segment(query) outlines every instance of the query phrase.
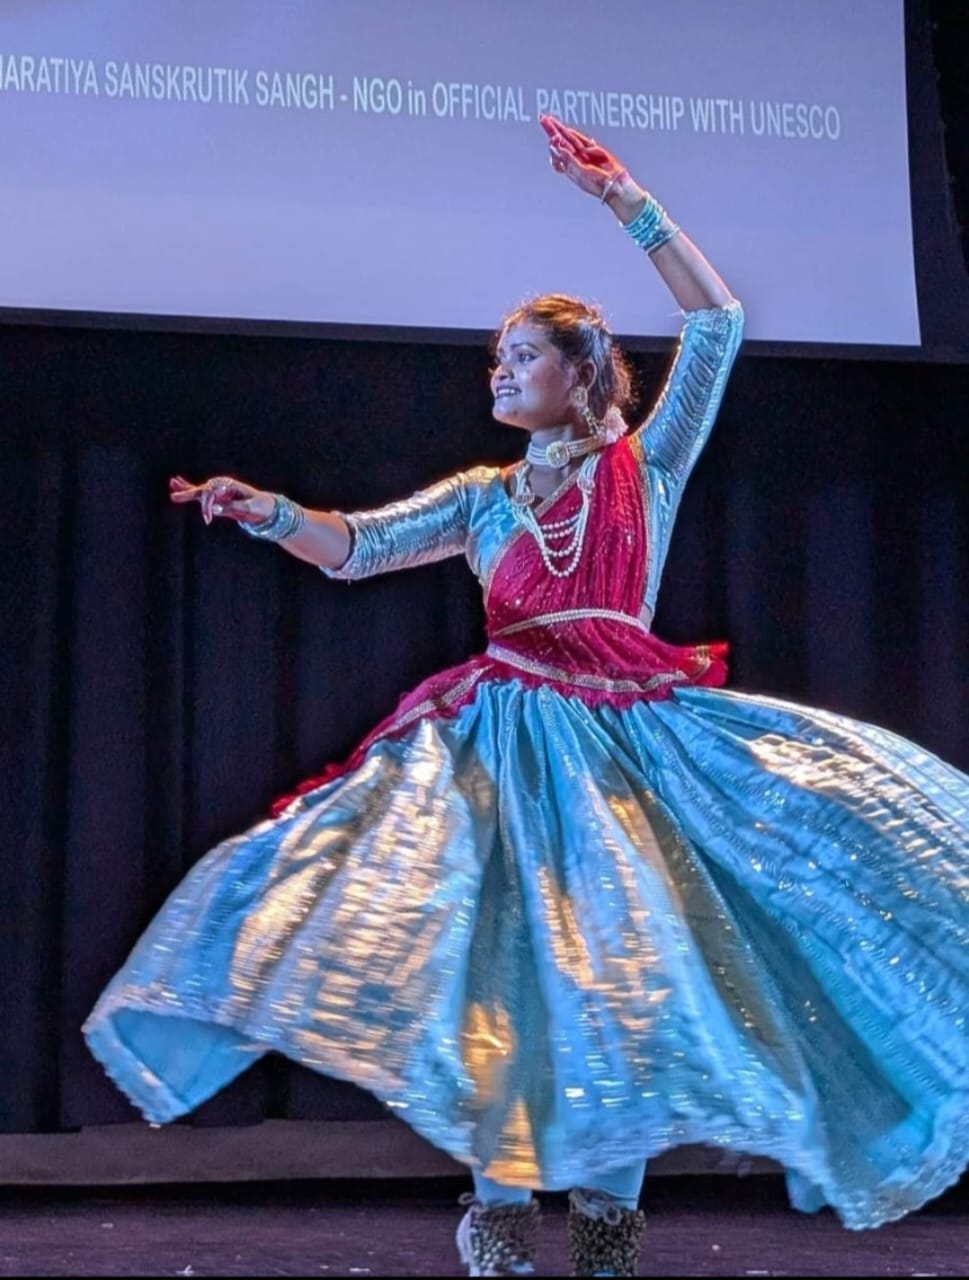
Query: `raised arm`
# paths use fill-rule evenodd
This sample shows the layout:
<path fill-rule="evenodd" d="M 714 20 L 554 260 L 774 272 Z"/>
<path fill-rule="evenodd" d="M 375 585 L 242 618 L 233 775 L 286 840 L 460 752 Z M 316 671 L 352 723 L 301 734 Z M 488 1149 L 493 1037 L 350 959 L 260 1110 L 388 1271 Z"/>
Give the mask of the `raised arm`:
<path fill-rule="evenodd" d="M 722 306 L 687 312 L 671 367 L 662 389 L 646 419 L 633 434 L 642 448 L 644 464 L 659 468 L 675 491 L 681 489 L 710 434 L 742 336 L 743 312 L 739 302 L 732 300 Z"/>
<path fill-rule="evenodd" d="M 551 116 L 545 115 L 539 120 L 549 139 L 550 160 L 554 169 L 568 177 L 583 190 L 606 203 L 625 228 L 634 230 L 636 222 L 646 216 L 648 235 L 637 240 L 649 253 L 654 264 L 683 312 L 726 305 L 734 299 L 725 283 L 699 250 L 680 230 L 643 187 L 633 179 L 623 164 L 599 143 Z"/>
<path fill-rule="evenodd" d="M 735 301 L 728 287 L 700 250 L 676 225 L 665 211 L 657 207 L 657 235 L 660 241 L 655 249 L 646 246 L 650 259 L 684 313 L 703 309 L 725 307 Z M 610 185 L 604 201 L 627 230 L 644 214 L 652 197 L 621 167 Z"/>
<path fill-rule="evenodd" d="M 674 362 L 663 388 L 639 433 L 648 461 L 665 473 L 676 489 L 681 487 L 709 434 L 741 340 L 743 325 L 743 308 L 701 251 L 677 226 L 649 192 L 633 179 L 623 164 L 596 141 L 548 116 L 540 121 L 548 136 L 552 167 L 608 206 L 635 243 L 644 249 L 685 316 Z"/>

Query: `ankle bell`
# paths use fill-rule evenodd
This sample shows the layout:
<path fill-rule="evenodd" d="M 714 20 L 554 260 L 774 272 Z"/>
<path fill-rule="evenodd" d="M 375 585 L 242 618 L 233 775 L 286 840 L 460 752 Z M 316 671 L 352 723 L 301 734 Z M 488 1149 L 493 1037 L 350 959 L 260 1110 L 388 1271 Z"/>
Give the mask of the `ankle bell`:
<path fill-rule="evenodd" d="M 606 1197 L 590 1193 L 572 1192 L 570 1196 L 568 1227 L 572 1276 L 635 1276 L 645 1227 L 645 1215 L 640 1209 L 632 1210 L 618 1205 Z"/>
<path fill-rule="evenodd" d="M 492 1276 L 531 1274 L 534 1270 L 539 1212 L 539 1205 L 533 1200 L 520 1204 L 485 1206 L 470 1192 L 459 1201 L 468 1207 L 457 1231 L 457 1245 L 463 1261 L 469 1268 L 469 1275 Z"/>

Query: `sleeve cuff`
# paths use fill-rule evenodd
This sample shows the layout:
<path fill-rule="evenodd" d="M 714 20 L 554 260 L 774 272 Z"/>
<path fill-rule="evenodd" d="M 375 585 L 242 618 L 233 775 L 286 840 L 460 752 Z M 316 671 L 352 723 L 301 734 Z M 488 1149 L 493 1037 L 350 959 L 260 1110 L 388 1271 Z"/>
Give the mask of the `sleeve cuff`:
<path fill-rule="evenodd" d="M 346 559 L 340 567 L 334 568 L 322 565 L 319 566 L 321 572 L 330 579 L 341 581 L 353 581 L 357 576 L 355 561 L 357 557 L 358 540 L 356 527 L 352 515 L 338 511 L 332 512 L 342 519 L 348 530 L 350 538 L 350 550 Z"/>

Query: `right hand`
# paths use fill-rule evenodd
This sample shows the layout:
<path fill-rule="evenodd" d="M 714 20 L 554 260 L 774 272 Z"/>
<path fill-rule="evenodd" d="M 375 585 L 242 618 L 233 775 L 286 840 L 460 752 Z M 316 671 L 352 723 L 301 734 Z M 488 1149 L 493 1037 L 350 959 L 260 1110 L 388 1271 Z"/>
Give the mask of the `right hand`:
<path fill-rule="evenodd" d="M 549 140 L 549 158 L 553 169 L 568 178 L 581 190 L 605 202 L 624 225 L 632 220 L 643 207 L 646 195 L 644 190 L 632 177 L 619 159 L 594 139 L 550 115 L 542 115 L 539 121 Z"/>
<path fill-rule="evenodd" d="M 258 490 L 229 476 L 216 476 L 196 486 L 180 475 L 169 479 L 170 500 L 178 505 L 197 501 L 201 505 L 203 519 L 208 526 L 215 517 L 232 519 L 238 523 L 257 523 L 268 518 L 274 513 L 275 505 L 273 494 Z"/>
<path fill-rule="evenodd" d="M 549 138 L 550 161 L 553 169 L 567 177 L 584 191 L 601 199 L 604 191 L 628 175 L 626 168 L 616 157 L 594 139 L 567 125 L 552 115 L 541 115 L 539 122 Z"/>

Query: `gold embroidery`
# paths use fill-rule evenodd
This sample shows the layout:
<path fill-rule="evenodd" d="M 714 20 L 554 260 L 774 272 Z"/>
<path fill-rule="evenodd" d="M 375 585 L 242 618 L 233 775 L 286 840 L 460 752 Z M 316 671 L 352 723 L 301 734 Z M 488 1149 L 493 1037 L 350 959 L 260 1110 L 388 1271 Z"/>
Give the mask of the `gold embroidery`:
<path fill-rule="evenodd" d="M 423 716 L 439 709 L 446 710 L 457 701 L 477 683 L 485 673 L 484 669 L 479 669 L 466 676 L 455 686 L 445 694 L 438 698 L 427 698 L 391 724 L 381 735 L 382 737 L 397 732 Z"/>
<path fill-rule="evenodd" d="M 613 610 L 593 608 L 580 608 L 534 616 L 528 619 L 505 626 L 494 633 L 496 637 L 508 635 L 535 627 L 544 626 L 560 622 L 568 622 L 591 618 L 598 618 L 615 621 L 631 626 L 648 634 L 648 628 L 641 618 Z"/>
<path fill-rule="evenodd" d="M 528 659 L 500 645 L 490 644 L 485 653 L 496 660 L 531 674 L 583 688 L 590 688 L 606 692 L 646 693 L 667 684 L 689 680 L 686 673 L 677 669 L 656 675 L 643 682 L 624 679 L 615 680 L 583 673 L 572 672 Z"/>

